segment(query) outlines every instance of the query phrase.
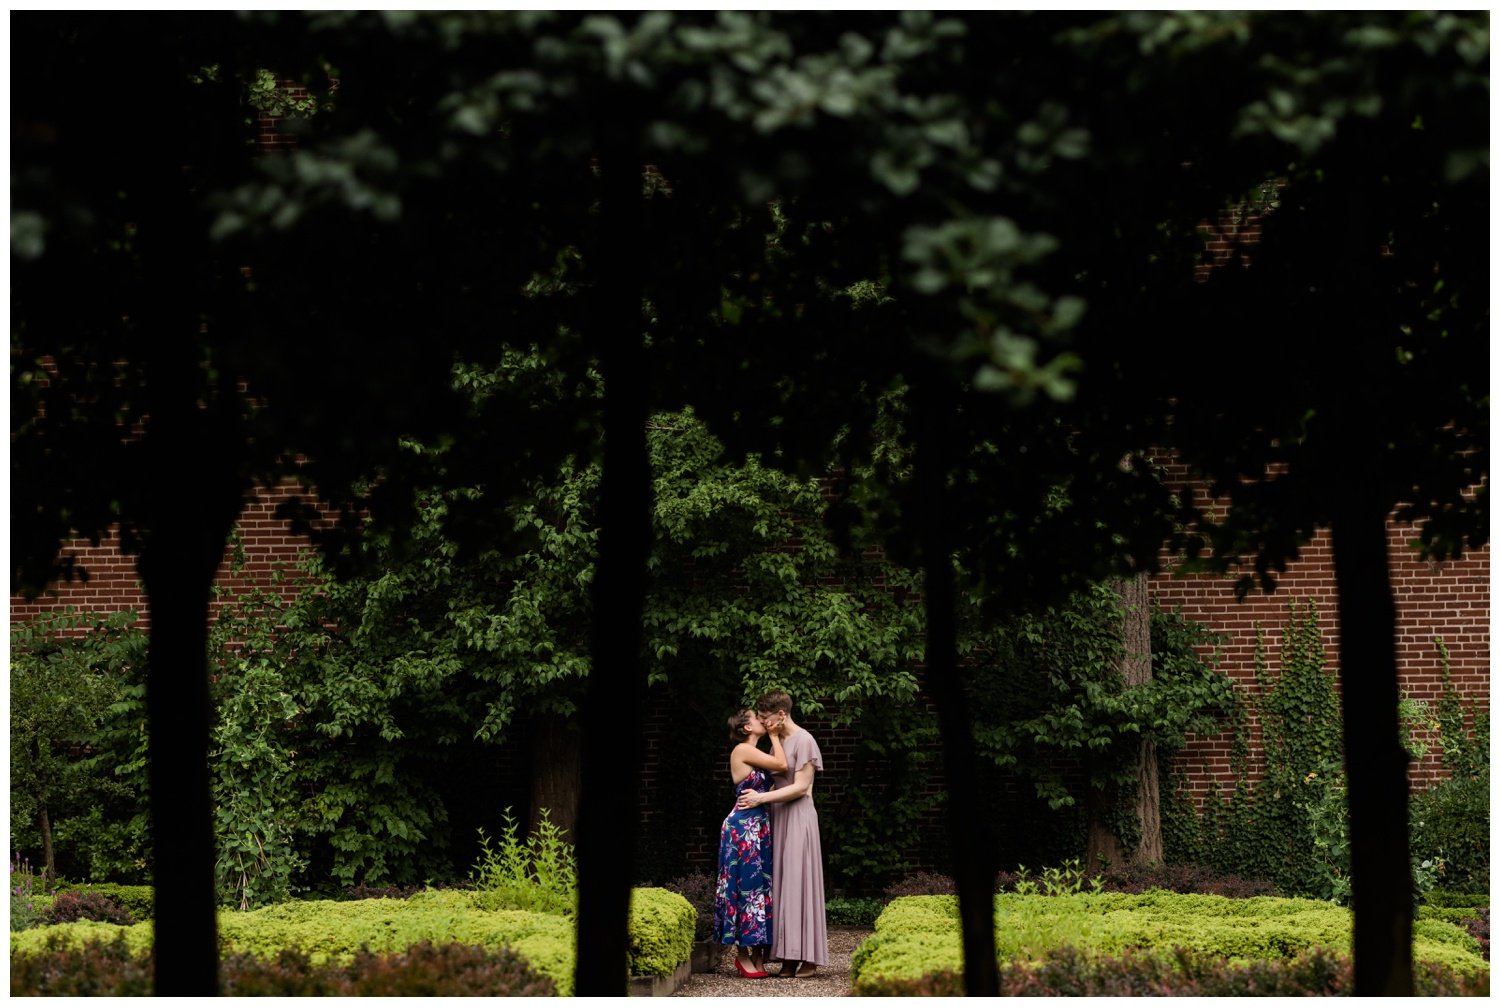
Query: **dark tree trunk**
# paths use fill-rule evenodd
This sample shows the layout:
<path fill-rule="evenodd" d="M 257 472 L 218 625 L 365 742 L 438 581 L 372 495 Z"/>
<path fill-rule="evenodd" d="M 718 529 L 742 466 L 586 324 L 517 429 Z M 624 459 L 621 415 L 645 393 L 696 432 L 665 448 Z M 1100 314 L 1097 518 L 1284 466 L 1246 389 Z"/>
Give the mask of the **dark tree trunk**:
<path fill-rule="evenodd" d="M 1112 791 L 1089 786 L 1085 806 L 1086 837 L 1085 866 L 1090 873 L 1097 873 L 1110 866 L 1120 867 L 1125 858 L 1119 839 L 1109 824 L 1111 807 L 1115 796 Z"/>
<path fill-rule="evenodd" d="M 593 334 L 599 345 L 604 388 L 604 453 L 599 509 L 599 555 L 592 592 L 591 667 L 582 713 L 583 737 L 577 843 L 580 895 L 575 982 L 577 996 L 623 996 L 627 990 L 628 918 L 631 871 L 619 858 L 634 856 L 640 811 L 634 791 L 619 785 L 620 742 L 639 722 L 647 676 L 641 659 L 643 599 L 650 542 L 651 485 L 645 433 L 646 405 L 638 241 L 641 235 L 641 162 L 629 143 L 614 142 L 602 152 L 602 236 L 593 265 L 597 283 Z"/>
<path fill-rule="evenodd" d="M 1339 605 L 1340 674 L 1350 830 L 1352 899 L 1354 914 L 1354 993 L 1358 996 L 1413 995 L 1412 942 L 1413 903 L 1408 830 L 1408 757 L 1400 741 L 1398 718 L 1399 689 L 1395 648 L 1396 613 L 1390 580 L 1385 514 L 1362 500 L 1356 485 L 1346 487 L 1331 527 Z"/>
<path fill-rule="evenodd" d="M 545 809 L 551 823 L 566 832 L 570 841 L 576 837 L 578 806 L 581 737 L 576 727 L 566 718 L 556 714 L 537 717 L 532 726 L 531 754 L 531 773 L 532 787 L 529 826 L 534 829 Z"/>
<path fill-rule="evenodd" d="M 994 932 L 994 844 L 986 840 L 977 810 L 982 803 L 971 727 L 956 664 L 956 597 L 947 505 L 948 433 L 944 420 L 948 407 L 932 378 L 917 402 L 917 449 L 915 477 L 922 502 L 921 537 L 926 625 L 925 656 L 927 687 L 937 709 L 947 790 L 947 819 L 961 919 L 965 991 L 967 996 L 998 996 L 999 980 Z"/>
<path fill-rule="evenodd" d="M 142 329 L 163 333 L 147 366 L 148 418 L 137 461 L 142 521 L 138 568 L 149 615 L 146 708 L 154 913 L 155 993 L 159 996 L 209 996 L 219 994 L 215 878 L 216 847 L 208 760 L 211 714 L 207 646 L 212 585 L 243 504 L 246 486 L 230 446 L 239 442 L 236 409 L 199 401 L 200 376 L 196 338 L 172 339 L 173 332 L 197 333 L 199 318 L 182 310 L 170 289 L 157 288 Z"/>
<path fill-rule="evenodd" d="M 44 802 L 39 809 L 39 824 L 43 847 L 43 877 L 45 882 L 49 882 L 56 878 L 53 833 L 49 813 Z"/>
<path fill-rule="evenodd" d="M 214 879 L 215 844 L 207 758 L 209 738 L 209 703 L 206 658 L 210 579 L 201 578 L 191 542 L 169 542 L 168 533 L 156 536 L 141 566 L 153 571 L 143 577 L 150 618 L 147 700 L 150 805 L 154 888 L 155 993 L 159 996 L 217 995 L 218 983 Z"/>
<path fill-rule="evenodd" d="M 150 619 L 147 691 L 150 804 L 154 886 L 155 993 L 160 996 L 216 995 L 219 987 L 214 868 L 216 848 L 207 758 L 210 724 L 210 702 L 207 669 L 207 628 L 212 583 L 239 506 L 205 496 L 178 500 L 176 508 L 161 508 L 139 563 Z M 183 467 L 205 460 L 190 451 L 178 456 Z M 160 492 L 182 491 L 181 483 L 169 480 L 160 485 Z"/>

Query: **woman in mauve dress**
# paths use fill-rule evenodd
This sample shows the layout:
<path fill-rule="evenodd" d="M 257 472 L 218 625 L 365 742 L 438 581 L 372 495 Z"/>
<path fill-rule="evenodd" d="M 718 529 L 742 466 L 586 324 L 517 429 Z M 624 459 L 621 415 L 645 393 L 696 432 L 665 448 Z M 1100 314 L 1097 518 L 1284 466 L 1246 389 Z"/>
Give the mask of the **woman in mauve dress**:
<path fill-rule="evenodd" d="M 765 808 L 742 809 L 735 806 L 722 824 L 715 898 L 714 941 L 721 945 L 739 945 L 734 962 L 740 974 L 747 978 L 764 978 L 763 955 L 772 942 L 774 901 L 772 890 L 773 857 L 770 816 Z M 779 736 L 771 734 L 772 753 L 761 752 L 756 743 L 768 732 L 754 710 L 742 709 L 727 721 L 732 748 L 728 764 L 737 799 L 743 793 L 770 790 L 772 772 L 787 769 Z"/>
<path fill-rule="evenodd" d="M 786 692 L 774 691 L 762 697 L 756 708 L 771 732 L 780 734 L 788 769 L 772 774 L 777 788 L 767 793 L 742 792 L 737 805 L 742 808 L 771 807 L 771 828 L 776 839 L 772 892 L 776 913 L 771 951 L 767 959 L 783 961 L 780 977 L 806 978 L 814 975 L 818 966 L 828 965 L 824 885 L 818 817 L 812 794 L 814 775 L 823 768 L 820 748 L 811 735 L 791 720 L 792 699 Z"/>

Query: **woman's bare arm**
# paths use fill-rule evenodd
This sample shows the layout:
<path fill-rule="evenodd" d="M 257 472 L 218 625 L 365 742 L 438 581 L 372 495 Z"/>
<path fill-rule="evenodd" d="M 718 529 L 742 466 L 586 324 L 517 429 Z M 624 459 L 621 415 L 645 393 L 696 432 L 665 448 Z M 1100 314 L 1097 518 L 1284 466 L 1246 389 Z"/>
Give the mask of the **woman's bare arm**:
<path fill-rule="evenodd" d="M 748 742 L 737 745 L 732 754 L 734 763 L 733 774 L 737 779 L 742 779 L 739 769 L 746 766 L 760 768 L 773 773 L 784 773 L 788 767 L 782 746 L 782 740 L 774 731 L 768 735 L 772 746 L 772 751 L 769 755 Z"/>
<path fill-rule="evenodd" d="M 766 792 L 748 791 L 740 795 L 736 806 L 741 809 L 754 807 L 767 803 L 782 803 L 798 799 L 808 793 L 811 789 L 816 768 L 810 763 L 806 763 L 798 769 L 793 782 L 785 787 Z"/>

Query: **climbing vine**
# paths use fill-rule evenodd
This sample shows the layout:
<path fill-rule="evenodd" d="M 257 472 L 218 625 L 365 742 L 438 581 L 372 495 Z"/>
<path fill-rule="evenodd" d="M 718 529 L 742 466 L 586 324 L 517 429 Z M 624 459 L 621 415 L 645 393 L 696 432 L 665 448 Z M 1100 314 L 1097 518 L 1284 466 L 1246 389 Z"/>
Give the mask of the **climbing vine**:
<path fill-rule="evenodd" d="M 1186 797 L 1176 798 L 1170 856 L 1182 859 L 1197 857 L 1221 872 L 1271 880 L 1283 893 L 1347 902 L 1351 888 L 1346 786 L 1342 756 L 1340 708 L 1332 674 L 1326 668 L 1315 603 L 1290 604 L 1282 636 L 1277 675 L 1270 672 L 1263 631 L 1257 628 L 1254 681 L 1231 718 L 1233 790 L 1226 798 L 1216 784 L 1209 785 L 1195 841 L 1187 827 Z M 1403 742 L 1415 758 L 1426 749 L 1411 729 L 1415 724 L 1436 731 L 1452 776 L 1412 804 L 1412 870 L 1418 894 L 1438 883 L 1470 882 L 1488 875 L 1488 720 L 1474 713 L 1472 731 L 1465 728 L 1464 712 L 1449 679 L 1446 651 L 1437 640 L 1446 686 L 1434 718 L 1425 704 L 1405 699 L 1401 703 Z M 1251 759 L 1249 716 L 1259 717 L 1261 738 L 1260 757 Z"/>

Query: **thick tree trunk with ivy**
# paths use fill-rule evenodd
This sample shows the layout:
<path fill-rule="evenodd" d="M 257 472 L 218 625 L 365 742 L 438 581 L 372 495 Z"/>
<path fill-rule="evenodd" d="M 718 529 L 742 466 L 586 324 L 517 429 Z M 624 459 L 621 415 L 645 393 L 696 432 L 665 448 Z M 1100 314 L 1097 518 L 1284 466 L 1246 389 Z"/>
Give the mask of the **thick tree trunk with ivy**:
<path fill-rule="evenodd" d="M 1090 788 L 1086 811 L 1087 830 L 1086 860 L 1089 871 L 1098 871 L 1106 865 L 1119 865 L 1127 861 L 1142 864 L 1160 861 L 1163 856 L 1159 773 L 1154 742 L 1146 738 L 1140 742 L 1135 761 L 1135 783 L 1130 810 L 1138 823 L 1139 839 L 1133 846 L 1124 842 L 1109 823 L 1118 810 L 1114 806 L 1116 795 L 1107 790 Z M 1126 688 L 1142 686 L 1151 680 L 1150 609 L 1147 575 L 1141 574 L 1133 578 L 1115 582 L 1114 586 L 1121 612 L 1121 644 L 1118 671 Z"/>
<path fill-rule="evenodd" d="M 1121 673 L 1127 688 L 1143 686 L 1152 679 L 1151 616 L 1147 574 L 1139 574 L 1132 579 L 1120 582 L 1117 588 L 1122 606 L 1124 648 L 1121 657 Z M 1132 863 L 1143 864 L 1161 861 L 1163 854 L 1160 783 L 1155 741 L 1143 738 L 1139 749 L 1134 809 L 1140 832 L 1139 842 L 1130 857 Z"/>
<path fill-rule="evenodd" d="M 1395 648 L 1396 614 L 1390 579 L 1385 513 L 1367 503 L 1354 484 L 1349 486 L 1331 527 L 1339 605 L 1340 674 L 1351 859 L 1350 863 L 1354 925 L 1354 993 L 1359 996 L 1413 994 L 1412 943 L 1413 902 L 1408 829 L 1408 756 L 1401 743 L 1398 717 L 1399 687 Z"/>
<path fill-rule="evenodd" d="M 633 856 L 640 817 L 636 791 L 619 783 L 620 741 L 638 726 L 647 680 L 641 656 L 643 602 L 651 537 L 651 485 L 645 427 L 647 413 L 642 324 L 642 287 L 635 245 L 643 230 L 640 161 L 630 143 L 620 140 L 621 122 L 630 120 L 622 104 L 618 120 L 605 119 L 601 135 L 615 134 L 599 157 L 602 176 L 601 238 L 589 262 L 596 284 L 592 323 L 604 384 L 604 449 L 599 505 L 599 553 L 592 593 L 591 666 L 582 713 L 583 736 L 577 840 L 579 892 L 575 986 L 577 996 L 621 996 L 626 994 L 630 871 L 621 869 L 620 855 Z"/>

